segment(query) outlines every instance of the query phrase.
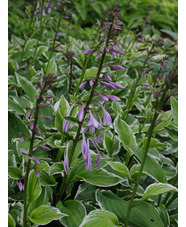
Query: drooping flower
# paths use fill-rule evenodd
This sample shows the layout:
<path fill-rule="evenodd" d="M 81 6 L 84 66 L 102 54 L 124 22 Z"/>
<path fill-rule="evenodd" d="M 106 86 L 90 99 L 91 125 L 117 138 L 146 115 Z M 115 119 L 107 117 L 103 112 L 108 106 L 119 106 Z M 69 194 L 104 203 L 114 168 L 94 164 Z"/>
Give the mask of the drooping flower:
<path fill-rule="evenodd" d="M 39 159 L 38 159 L 34 156 L 35 163 L 38 165 L 40 165 L 40 163 Z"/>
<path fill-rule="evenodd" d="M 52 120 L 52 117 L 46 115 L 45 117 L 44 115 L 44 119 L 48 120 Z"/>
<path fill-rule="evenodd" d="M 82 139 L 81 150 L 84 160 L 86 160 L 87 154 L 87 145 L 84 133 L 82 133 Z"/>
<path fill-rule="evenodd" d="M 112 123 L 112 119 L 110 115 L 105 109 L 99 100 L 99 103 L 102 109 L 103 113 L 103 125 L 108 125 L 112 128 L 113 128 Z"/>
<path fill-rule="evenodd" d="M 86 81 L 82 83 L 81 83 L 79 87 L 80 89 L 85 87 L 87 83 L 87 81 Z"/>
<path fill-rule="evenodd" d="M 20 191 L 24 190 L 23 189 L 23 185 L 21 181 L 19 181 L 18 186 Z"/>
<path fill-rule="evenodd" d="M 94 81 L 92 80 L 89 81 L 90 86 L 92 86 L 94 83 Z"/>
<path fill-rule="evenodd" d="M 68 140 L 66 148 L 66 152 L 64 160 L 64 169 L 66 173 L 66 175 L 68 175 L 69 165 L 68 152 L 69 146 L 69 142 Z"/>
<path fill-rule="evenodd" d="M 22 153 L 27 154 L 29 153 L 23 148 L 19 148 Z"/>
<path fill-rule="evenodd" d="M 105 74 L 105 76 L 106 80 L 111 81 L 112 81 L 112 78 L 107 74 Z"/>
<path fill-rule="evenodd" d="M 90 118 L 88 124 L 86 125 L 85 132 L 88 128 L 91 135 L 93 135 L 95 131 L 95 128 L 100 129 L 102 129 L 103 128 L 99 122 L 95 119 L 90 109 L 89 112 Z"/>
<path fill-rule="evenodd" d="M 126 68 L 121 67 L 123 66 L 117 65 L 110 65 L 111 68 L 118 70 L 124 70 Z"/>
<path fill-rule="evenodd" d="M 67 133 L 68 132 L 70 123 L 65 119 L 63 121 L 63 128 L 62 132 L 66 132 Z M 67 118 L 70 114 L 71 112 L 71 111 L 75 105 L 77 103 L 74 103 L 71 107 L 66 115 Z"/>
<path fill-rule="evenodd" d="M 111 84 L 107 82 L 101 81 L 102 85 L 103 84 L 108 88 L 112 90 L 112 89 L 116 89 L 114 88 L 116 87 Z"/>
<path fill-rule="evenodd" d="M 112 100 L 117 101 L 121 101 L 121 99 L 116 96 L 112 95 L 106 95 Z"/>
<path fill-rule="evenodd" d="M 87 155 L 85 163 L 86 163 L 86 169 L 87 171 L 91 170 L 92 166 L 91 159 L 91 157 L 89 149 L 89 139 L 87 139 Z"/>
<path fill-rule="evenodd" d="M 116 87 L 116 88 L 123 89 L 123 86 L 117 83 L 111 82 L 110 82 L 112 85 Z"/>
<path fill-rule="evenodd" d="M 35 174 L 38 179 L 40 176 L 39 172 L 35 169 Z"/>
<path fill-rule="evenodd" d="M 99 94 L 99 96 L 102 100 L 107 102 L 108 101 L 109 101 L 107 96 L 102 94 Z"/>
<path fill-rule="evenodd" d="M 82 104 L 82 106 L 78 114 L 79 121 L 82 122 L 82 121 L 84 117 L 84 104 Z"/>
<path fill-rule="evenodd" d="M 84 54 L 89 54 L 95 51 L 97 49 L 89 49 L 85 51 Z"/>

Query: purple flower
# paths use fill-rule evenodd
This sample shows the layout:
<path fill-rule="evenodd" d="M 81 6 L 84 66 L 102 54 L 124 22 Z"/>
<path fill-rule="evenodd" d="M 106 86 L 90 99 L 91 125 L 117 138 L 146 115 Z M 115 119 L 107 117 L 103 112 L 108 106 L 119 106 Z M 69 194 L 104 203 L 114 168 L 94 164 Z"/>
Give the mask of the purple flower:
<path fill-rule="evenodd" d="M 107 51 L 105 52 L 109 52 L 110 51 L 109 48 L 104 49 Z"/>
<path fill-rule="evenodd" d="M 122 49 L 122 46 L 118 43 L 116 43 L 117 46 L 121 49 Z"/>
<path fill-rule="evenodd" d="M 105 25 L 110 26 L 111 24 L 111 22 L 104 22 Z"/>
<path fill-rule="evenodd" d="M 71 27 L 69 26 L 64 26 L 68 29 L 71 29 Z"/>
<path fill-rule="evenodd" d="M 38 160 L 35 156 L 34 158 L 35 162 L 37 165 L 41 165 L 40 164 L 39 158 Z"/>
<path fill-rule="evenodd" d="M 22 148 L 20 148 L 20 151 L 25 154 L 28 154 L 26 150 Z"/>
<path fill-rule="evenodd" d="M 34 123 L 31 123 L 30 125 L 30 129 L 33 130 L 34 126 Z"/>
<path fill-rule="evenodd" d="M 101 32 L 103 32 L 106 28 L 107 27 L 103 27 L 100 31 Z"/>
<path fill-rule="evenodd" d="M 52 24 L 53 22 L 54 21 L 49 21 L 49 24 Z"/>
<path fill-rule="evenodd" d="M 48 8 L 48 13 L 51 13 L 51 8 Z"/>
<path fill-rule="evenodd" d="M 93 135 L 95 131 L 95 128 L 100 129 L 102 129 L 103 128 L 99 122 L 95 119 L 90 109 L 89 112 L 90 118 L 88 124 L 86 126 L 85 130 L 89 129 L 90 134 Z"/>
<path fill-rule="evenodd" d="M 89 54 L 95 51 L 97 49 L 89 49 L 85 51 L 84 54 Z"/>
<path fill-rule="evenodd" d="M 98 137 L 94 137 L 93 139 L 94 143 L 100 143 L 102 138 L 102 134 L 101 133 Z"/>
<path fill-rule="evenodd" d="M 113 56 L 116 56 L 115 52 L 111 51 L 110 50 L 110 54 Z"/>
<path fill-rule="evenodd" d="M 117 83 L 111 82 L 110 82 L 112 85 L 120 89 L 121 89 L 125 88 L 121 85 Z"/>
<path fill-rule="evenodd" d="M 93 86 L 94 82 L 95 81 L 91 80 L 89 82 L 90 86 Z"/>
<path fill-rule="evenodd" d="M 41 103 L 43 104 L 40 104 L 40 107 L 43 108 L 45 107 L 45 104 Z"/>
<path fill-rule="evenodd" d="M 78 114 L 79 121 L 82 122 L 84 117 L 84 104 L 82 104 L 82 106 Z"/>
<path fill-rule="evenodd" d="M 101 53 L 100 52 L 97 56 L 96 54 L 96 60 L 100 57 Z"/>
<path fill-rule="evenodd" d="M 45 117 L 44 115 L 44 119 L 48 120 L 52 120 L 52 117 L 46 115 Z"/>
<path fill-rule="evenodd" d="M 29 111 L 26 115 L 26 119 L 28 119 L 30 117 L 30 113 Z"/>
<path fill-rule="evenodd" d="M 38 135 L 42 133 L 41 132 L 38 128 L 36 131 Z"/>
<path fill-rule="evenodd" d="M 122 26 L 124 26 L 124 23 L 120 21 L 119 21 L 115 24 Z"/>
<path fill-rule="evenodd" d="M 48 98 L 48 99 L 53 97 L 53 95 L 47 95 L 46 98 Z"/>
<path fill-rule="evenodd" d="M 85 82 L 81 83 L 79 87 L 80 89 L 85 87 L 87 82 L 86 80 Z"/>
<path fill-rule="evenodd" d="M 85 136 L 83 132 L 82 135 L 82 139 L 81 150 L 84 160 L 86 160 L 87 154 L 87 146 Z"/>
<path fill-rule="evenodd" d="M 108 97 L 112 100 L 117 101 L 121 101 L 121 99 L 116 96 L 112 95 L 108 95 Z"/>
<path fill-rule="evenodd" d="M 23 185 L 21 181 L 19 181 L 18 186 L 20 191 L 24 190 L 23 189 Z"/>
<path fill-rule="evenodd" d="M 113 25 L 114 29 L 118 30 L 122 30 L 123 29 L 119 28 L 114 24 Z"/>
<path fill-rule="evenodd" d="M 103 40 L 106 41 L 107 39 L 107 35 L 106 38 L 105 36 Z"/>
<path fill-rule="evenodd" d="M 66 173 L 66 175 L 68 175 L 69 163 L 68 154 L 69 144 L 69 140 L 67 143 L 66 150 L 66 154 L 64 160 L 64 169 Z"/>
<path fill-rule="evenodd" d="M 35 174 L 38 179 L 40 176 L 39 172 L 35 169 Z"/>
<path fill-rule="evenodd" d="M 42 148 L 47 151 L 48 151 L 52 150 L 46 146 L 41 145 L 37 145 L 37 146 Z"/>
<path fill-rule="evenodd" d="M 111 81 L 112 81 L 111 77 L 107 74 L 105 74 L 105 76 L 106 80 Z"/>
<path fill-rule="evenodd" d="M 24 138 L 22 136 L 20 139 L 21 144 L 24 140 Z"/>
<path fill-rule="evenodd" d="M 124 70 L 126 68 L 121 67 L 123 66 L 115 65 L 110 65 L 111 68 L 118 70 Z"/>
<path fill-rule="evenodd" d="M 120 54 L 124 54 L 125 53 L 121 50 L 116 50 L 116 52 Z"/>
<path fill-rule="evenodd" d="M 65 118 L 63 121 L 63 128 L 62 132 L 66 132 L 66 134 L 69 129 L 69 126 L 70 124 Z M 69 116 L 71 112 L 71 111 L 75 105 L 77 103 L 74 103 L 69 110 L 66 116 Z"/>
<path fill-rule="evenodd" d="M 45 9 L 43 9 L 42 16 L 45 17 L 46 16 Z"/>
<path fill-rule="evenodd" d="M 111 89 L 115 89 L 115 88 L 112 84 L 102 81 L 100 82 L 105 85 L 107 88 Z"/>
<path fill-rule="evenodd" d="M 87 171 L 91 170 L 92 166 L 91 159 L 91 157 L 89 149 L 89 139 L 87 139 L 87 151 L 86 164 L 86 169 Z"/>
<path fill-rule="evenodd" d="M 112 124 L 112 120 L 110 115 L 105 109 L 101 103 L 100 101 L 99 103 L 103 111 L 103 117 L 104 117 L 103 121 L 103 125 L 110 125 L 111 128 L 113 128 Z"/>
<path fill-rule="evenodd" d="M 107 102 L 108 101 L 109 101 L 107 96 L 102 94 L 99 94 L 99 96 L 102 100 Z"/>
<path fill-rule="evenodd" d="M 42 87 L 43 85 L 42 81 L 39 81 L 38 79 L 37 83 L 39 87 Z"/>

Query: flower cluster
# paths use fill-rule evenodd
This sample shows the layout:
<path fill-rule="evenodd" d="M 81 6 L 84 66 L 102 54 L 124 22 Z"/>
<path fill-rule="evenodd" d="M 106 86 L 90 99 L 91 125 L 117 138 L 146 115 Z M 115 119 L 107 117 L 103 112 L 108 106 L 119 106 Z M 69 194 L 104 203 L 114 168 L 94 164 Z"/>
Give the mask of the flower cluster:
<path fill-rule="evenodd" d="M 44 75 L 43 77 L 43 81 L 38 80 L 39 93 L 40 94 L 36 96 L 36 104 L 35 108 L 28 108 L 27 111 L 25 118 L 29 121 L 29 127 L 31 131 L 31 135 L 33 135 L 29 138 L 24 133 L 20 139 L 20 143 L 24 143 L 25 139 L 29 139 L 30 143 L 30 150 L 28 151 L 23 148 L 19 148 L 20 151 L 29 159 L 33 160 L 35 163 L 34 168 L 36 176 L 38 177 L 40 176 L 38 170 L 37 172 L 37 167 L 40 163 L 39 159 L 35 157 L 32 153 L 35 148 L 40 147 L 49 152 L 50 148 L 46 146 L 41 144 L 42 141 L 35 145 L 34 144 L 35 135 L 37 134 L 39 135 L 42 133 L 37 123 L 39 117 L 42 117 L 47 120 L 52 120 L 52 117 L 47 115 L 39 115 L 39 108 L 44 108 L 45 106 L 49 106 L 51 105 L 49 101 L 52 97 L 52 95 L 47 95 L 46 92 L 50 89 L 51 89 L 53 85 L 57 80 L 57 76 L 52 73 L 47 74 L 49 75 Z M 23 187 L 20 179 L 18 185 L 21 191 Z"/>
<path fill-rule="evenodd" d="M 102 136 L 102 132 L 105 127 L 113 128 L 112 123 L 112 119 L 109 113 L 108 113 L 99 99 L 96 100 L 101 108 L 103 116 L 103 118 L 91 108 L 88 106 L 91 102 L 93 97 L 101 98 L 102 101 L 107 102 L 109 101 L 109 99 L 116 101 L 121 101 L 117 96 L 101 92 L 101 93 L 95 90 L 96 86 L 104 87 L 112 90 L 116 88 L 119 89 L 123 89 L 123 86 L 113 81 L 114 76 L 108 76 L 109 71 L 103 70 L 103 68 L 107 67 L 107 69 L 116 70 L 124 70 L 123 66 L 112 64 L 110 65 L 99 65 L 100 71 L 96 78 L 86 80 L 79 85 L 80 89 L 84 88 L 88 82 L 91 87 L 92 87 L 91 96 L 85 105 L 85 103 L 74 103 L 69 110 L 66 116 L 69 117 L 72 110 L 76 105 L 81 105 L 81 108 L 78 114 L 79 124 L 81 128 L 81 134 L 82 142 L 81 149 L 83 157 L 85 161 L 87 171 L 91 170 L 92 167 L 91 158 L 89 147 L 91 142 L 95 148 L 97 152 L 97 159 L 95 165 L 97 167 L 99 166 L 100 158 L 100 153 L 98 149 L 97 144 L 101 142 Z M 89 54 L 97 51 L 96 59 L 102 56 L 103 60 L 106 53 L 116 57 L 116 53 L 120 54 L 124 54 L 123 50 L 119 50 L 123 47 L 117 42 L 116 38 L 118 33 L 122 30 L 119 26 L 123 26 L 125 24 L 118 20 L 120 13 L 119 9 L 114 8 L 109 12 L 107 12 L 108 17 L 103 22 L 104 27 L 99 31 L 104 34 L 103 37 L 102 44 L 99 48 L 86 50 L 83 54 Z M 68 140 L 67 145 L 66 154 L 64 160 L 64 167 L 66 174 L 68 174 L 69 164 L 68 154 L 69 144 Z M 63 132 L 67 133 L 69 129 L 70 123 L 65 118 L 63 121 Z M 89 116 L 85 118 L 86 114 L 90 115 Z"/>

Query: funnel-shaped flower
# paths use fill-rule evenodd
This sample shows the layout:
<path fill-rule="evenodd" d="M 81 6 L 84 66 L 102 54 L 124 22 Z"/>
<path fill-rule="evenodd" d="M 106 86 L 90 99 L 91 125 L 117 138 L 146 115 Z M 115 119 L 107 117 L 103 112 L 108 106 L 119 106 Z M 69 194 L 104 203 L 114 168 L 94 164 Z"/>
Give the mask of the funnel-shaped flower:
<path fill-rule="evenodd" d="M 82 104 L 82 106 L 78 114 L 79 121 L 82 122 L 82 121 L 84 117 L 84 104 Z"/>
<path fill-rule="evenodd" d="M 67 176 L 68 174 L 69 165 L 68 152 L 69 146 L 69 142 L 68 140 L 66 150 L 66 154 L 64 160 L 64 169 L 66 173 Z"/>
<path fill-rule="evenodd" d="M 99 122 L 95 119 L 90 109 L 89 112 L 90 118 L 85 130 L 87 130 L 89 127 L 90 134 L 93 135 L 95 131 L 95 128 L 100 129 L 102 129 L 103 128 Z"/>
<path fill-rule="evenodd" d="M 112 128 L 113 128 L 112 124 L 112 120 L 110 115 L 105 109 L 101 103 L 100 101 L 99 103 L 103 111 L 103 119 L 104 117 L 103 122 L 104 125 L 108 125 Z"/>
<path fill-rule="evenodd" d="M 87 139 L 87 155 L 85 165 L 86 163 L 86 169 L 87 171 L 91 170 L 92 166 L 91 159 L 91 157 L 89 149 L 89 139 Z"/>
<path fill-rule="evenodd" d="M 82 133 L 82 139 L 81 150 L 84 160 L 86 160 L 87 154 L 87 145 L 84 133 Z"/>
<path fill-rule="evenodd" d="M 67 133 L 68 132 L 70 123 L 65 119 L 63 121 L 63 128 L 62 132 L 66 132 Z M 77 103 L 74 103 L 69 110 L 66 116 L 69 116 L 71 112 L 71 111 L 75 105 Z"/>
<path fill-rule="evenodd" d="M 23 185 L 21 181 L 19 181 L 18 186 L 20 191 L 24 190 L 23 189 Z"/>

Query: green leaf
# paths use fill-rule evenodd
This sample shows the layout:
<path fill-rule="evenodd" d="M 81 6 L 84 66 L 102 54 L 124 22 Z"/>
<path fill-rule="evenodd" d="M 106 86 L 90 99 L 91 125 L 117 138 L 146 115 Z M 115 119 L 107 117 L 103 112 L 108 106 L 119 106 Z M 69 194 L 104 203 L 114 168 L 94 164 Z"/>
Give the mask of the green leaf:
<path fill-rule="evenodd" d="M 20 115 L 25 115 L 25 112 L 21 106 L 9 97 L 8 98 L 8 107 L 9 111 L 14 111 L 18 113 Z"/>
<path fill-rule="evenodd" d="M 37 92 L 32 83 L 25 78 L 20 76 L 17 72 L 16 75 L 16 76 L 18 83 L 23 89 L 27 95 L 29 99 L 33 102 L 35 102 L 35 99 Z"/>
<path fill-rule="evenodd" d="M 22 173 L 21 169 L 14 167 L 8 167 L 8 173 L 9 177 L 13 178 L 11 179 L 16 179 L 16 180 L 22 177 Z"/>
<path fill-rule="evenodd" d="M 81 100 L 75 96 L 71 95 L 69 95 L 69 96 L 72 101 L 81 103 Z"/>
<path fill-rule="evenodd" d="M 111 133 L 109 134 L 104 133 L 103 140 L 103 145 L 107 152 L 108 152 L 109 156 L 110 157 L 115 156 L 120 150 L 120 141 L 119 143 L 118 138 L 117 136 L 113 136 Z"/>
<path fill-rule="evenodd" d="M 36 39 L 29 39 L 26 43 L 25 47 L 25 51 L 27 51 L 31 48 L 36 45 L 37 41 Z"/>
<path fill-rule="evenodd" d="M 157 209 L 159 212 L 161 218 L 164 224 L 164 226 L 170 226 L 170 218 L 167 210 L 165 205 L 164 204 L 160 204 L 158 208 L 157 206 Z"/>
<path fill-rule="evenodd" d="M 39 55 L 43 53 L 47 52 L 48 48 L 47 46 L 39 46 L 37 50 L 37 55 Z"/>
<path fill-rule="evenodd" d="M 110 212 L 101 210 L 93 210 L 95 211 L 91 211 L 87 216 L 86 215 L 83 221 L 79 227 L 112 227 L 119 227 L 119 223 L 116 215 Z"/>
<path fill-rule="evenodd" d="M 71 226 L 75 227 L 79 227 L 79 226 L 82 222 L 86 214 L 86 210 L 84 206 L 80 201 L 74 200 L 68 200 L 63 203 L 60 200 L 56 206 L 62 213 L 65 213 L 69 215 L 70 216 L 63 217 L 60 221 L 63 225 L 67 227 Z"/>
<path fill-rule="evenodd" d="M 125 180 L 111 173 L 109 173 L 106 171 L 105 170 L 93 169 L 93 170 L 88 172 L 86 171 L 81 172 L 76 176 L 93 185 L 94 185 L 102 187 L 107 187 L 117 185 L 119 183 L 124 181 Z"/>
<path fill-rule="evenodd" d="M 66 117 L 66 115 L 69 110 L 69 104 L 67 100 L 65 98 L 63 94 L 60 99 L 55 105 L 55 109 L 56 111 L 59 110 L 61 115 L 64 117 L 65 115 Z"/>
<path fill-rule="evenodd" d="M 149 203 L 143 202 L 137 206 L 132 208 L 131 211 L 129 223 L 130 226 L 135 227 L 164 227 L 164 226 L 161 219 L 160 220 L 159 214 L 154 206 Z M 110 191 L 103 191 L 105 190 L 100 191 L 99 188 L 96 192 L 96 200 L 101 208 L 103 210 L 107 210 L 113 213 L 118 217 L 119 221 L 123 223 L 125 222 L 128 205 L 129 203 L 126 201 L 120 198 Z"/>
<path fill-rule="evenodd" d="M 40 174 L 40 181 L 42 186 L 54 186 L 58 183 L 56 182 L 54 177 L 49 175 L 48 172 L 44 171 L 43 170 Z"/>
<path fill-rule="evenodd" d="M 153 159 L 148 153 L 146 159 L 144 166 L 144 168 L 143 170 L 145 171 L 151 176 L 160 182 L 165 183 L 166 183 L 166 176 L 164 171 L 159 163 L 155 161 L 154 157 Z M 127 146 L 127 150 L 128 149 L 137 156 L 137 157 L 141 162 L 142 160 L 144 155 L 144 151 L 136 147 L 132 146 Z"/>
<path fill-rule="evenodd" d="M 173 32 L 168 30 L 161 29 L 161 31 L 169 35 L 177 41 L 178 39 L 178 33 Z"/>
<path fill-rule="evenodd" d="M 16 225 L 14 218 L 9 214 L 8 215 L 8 227 L 15 227 Z"/>
<path fill-rule="evenodd" d="M 177 188 L 169 184 L 161 183 L 155 183 L 150 185 L 146 188 L 146 189 L 143 195 L 142 200 L 145 200 L 151 197 L 161 194 L 173 191 L 178 191 Z"/>
<path fill-rule="evenodd" d="M 32 171 L 29 175 L 27 188 L 29 189 L 27 189 L 28 193 L 28 202 L 30 203 L 38 198 L 40 194 L 42 189 L 40 183 L 39 178 L 36 177 L 35 171 Z"/>
<path fill-rule="evenodd" d="M 129 173 L 128 169 L 123 163 L 119 162 L 108 162 L 109 165 L 115 170 L 119 172 L 125 177 L 129 178 Z"/>
<path fill-rule="evenodd" d="M 130 127 L 125 121 L 121 120 L 120 116 L 118 115 L 114 122 L 114 126 L 115 130 L 117 133 L 119 137 L 119 140 L 122 142 L 124 146 L 128 145 L 132 145 L 136 146 L 137 145 L 136 140 L 136 138 L 132 131 Z"/>
<path fill-rule="evenodd" d="M 85 71 L 84 78 L 86 80 L 90 78 L 95 78 L 97 74 L 98 70 L 98 68 L 96 67 L 92 67 L 90 68 Z"/>
<path fill-rule="evenodd" d="M 68 121 L 74 123 L 79 123 L 79 120 L 73 117 L 69 116 L 65 117 L 64 118 Z"/>
<path fill-rule="evenodd" d="M 63 217 L 64 216 L 66 215 L 62 213 L 56 208 L 51 206 L 43 205 L 39 207 L 32 211 L 31 215 L 29 217 L 30 220 L 34 223 L 42 225 L 50 223 L 53 220 L 57 220 Z"/>
<path fill-rule="evenodd" d="M 54 58 L 52 58 L 49 63 L 48 66 L 46 73 L 47 76 L 50 72 L 51 73 L 57 74 L 57 64 L 55 62 Z M 47 66 L 47 63 L 46 64 Z"/>
<path fill-rule="evenodd" d="M 50 174 L 53 175 L 61 173 L 64 171 L 63 163 L 59 162 L 54 163 L 51 167 Z"/>
<path fill-rule="evenodd" d="M 171 104 L 172 114 L 175 121 L 178 122 L 178 101 L 173 97 L 171 97 Z"/>

